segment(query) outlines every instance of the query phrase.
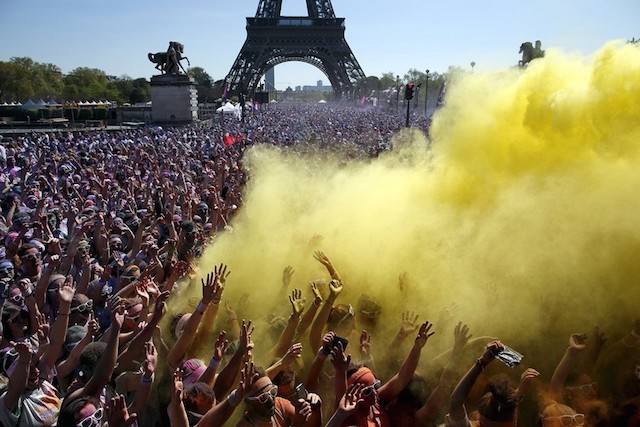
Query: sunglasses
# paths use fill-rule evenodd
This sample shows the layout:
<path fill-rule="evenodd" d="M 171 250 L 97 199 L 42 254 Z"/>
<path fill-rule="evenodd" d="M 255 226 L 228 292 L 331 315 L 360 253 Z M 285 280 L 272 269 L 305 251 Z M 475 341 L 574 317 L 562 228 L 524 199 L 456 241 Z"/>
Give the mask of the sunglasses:
<path fill-rule="evenodd" d="M 584 414 L 576 414 L 574 415 L 565 415 L 553 417 L 546 417 L 542 420 L 560 420 L 561 427 L 568 427 L 574 425 L 580 426 L 584 425 L 585 418 Z"/>
<path fill-rule="evenodd" d="M 22 261 L 23 260 L 33 261 L 40 260 L 41 256 L 40 253 L 36 253 L 34 254 L 28 254 L 21 257 Z"/>
<path fill-rule="evenodd" d="M 381 381 L 379 380 L 375 380 L 377 381 L 373 384 L 362 389 L 362 395 L 363 397 L 367 397 L 371 395 L 374 391 L 378 390 L 381 386 Z"/>
<path fill-rule="evenodd" d="M 95 413 L 86 418 L 80 421 L 77 425 L 77 427 L 89 427 L 100 426 L 102 422 L 103 414 L 103 408 L 98 408 Z"/>
<path fill-rule="evenodd" d="M 77 250 L 78 253 L 82 255 L 89 253 L 89 249 L 86 247 L 79 247 Z"/>
<path fill-rule="evenodd" d="M 16 294 L 18 295 L 14 295 L 7 298 L 10 301 L 19 306 L 23 305 L 23 304 L 25 300 L 24 296 L 21 294 Z"/>
<path fill-rule="evenodd" d="M 346 320 L 350 317 L 354 317 L 355 315 L 354 309 L 353 308 L 351 304 L 349 304 L 348 307 L 348 312 L 337 322 L 338 324 L 341 323 Z"/>
<path fill-rule="evenodd" d="M 246 397 L 245 399 L 250 402 L 256 402 L 256 401 L 262 404 L 264 404 L 276 398 L 278 393 L 278 386 L 274 385 L 273 386 L 273 387 L 267 391 L 260 394 L 260 395 L 253 397 Z"/>
<path fill-rule="evenodd" d="M 83 313 L 86 311 L 90 311 L 93 307 L 93 303 L 92 299 L 90 299 L 84 303 L 80 304 L 77 306 L 70 308 L 70 312 L 74 313 L 76 312 Z"/>
<path fill-rule="evenodd" d="M 11 267 L 3 267 L 5 268 L 0 268 L 0 274 L 8 274 L 13 272 L 15 270 Z"/>
<path fill-rule="evenodd" d="M 598 388 L 598 384 L 597 382 L 593 382 L 589 384 L 583 384 L 585 385 L 567 387 L 568 390 L 577 390 L 581 392 L 586 395 L 593 394 L 597 392 Z"/>

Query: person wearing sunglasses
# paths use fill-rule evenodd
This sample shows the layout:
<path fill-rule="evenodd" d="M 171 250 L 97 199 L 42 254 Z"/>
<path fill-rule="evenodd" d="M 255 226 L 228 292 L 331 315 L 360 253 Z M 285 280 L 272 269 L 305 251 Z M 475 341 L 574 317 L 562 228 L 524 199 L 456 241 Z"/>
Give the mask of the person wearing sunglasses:
<path fill-rule="evenodd" d="M 565 404 L 586 417 L 589 425 L 601 425 L 609 419 L 609 405 L 604 401 L 598 398 L 598 383 L 589 375 L 583 372 L 578 374 L 568 385 L 566 384 L 571 371 L 577 364 L 577 360 L 581 353 L 586 353 L 587 356 L 597 355 L 599 348 L 604 342 L 604 337 L 597 327 L 594 331 L 594 339 L 588 341 L 586 334 L 575 333 L 570 336 L 568 345 L 562 357 L 555 370 L 549 386 L 550 395 L 556 402 Z"/>
<path fill-rule="evenodd" d="M 54 375 L 56 362 L 62 350 L 68 324 L 70 305 L 75 289 L 69 279 L 58 289 L 59 310 L 58 316 L 52 324 L 49 333 L 50 341 L 41 347 L 36 335 L 12 345 L 19 355 L 18 360 L 10 366 L 7 372 L 9 379 L 8 387 L 0 398 L 0 424 L 4 426 L 38 426 L 53 425 L 57 419 L 62 399 L 59 391 L 50 381 Z"/>
<path fill-rule="evenodd" d="M 254 370 L 257 374 L 249 392 L 244 398 L 246 410 L 242 419 L 237 423 L 237 427 L 246 427 L 260 425 L 277 427 L 294 425 L 321 426 L 322 422 L 321 409 L 319 404 L 312 407 L 311 402 L 300 399 L 296 407 L 286 399 L 278 397 L 278 388 L 260 367 Z"/>
<path fill-rule="evenodd" d="M 72 300 L 70 312 L 69 324 L 70 326 L 79 325 L 85 325 L 89 316 L 93 311 L 93 301 L 83 294 L 76 293 Z"/>
<path fill-rule="evenodd" d="M 9 281 L 13 280 L 15 271 L 15 269 L 13 264 L 10 260 L 6 259 L 2 259 L 4 260 L 0 260 L 0 280 L 4 280 L 5 278 L 8 282 Z"/>
<path fill-rule="evenodd" d="M 34 245 L 30 243 L 22 245 L 17 252 L 21 262 L 20 271 L 21 269 L 21 277 L 29 278 L 33 283 L 37 283 L 42 273 L 42 263 L 40 250 Z"/>
<path fill-rule="evenodd" d="M 564 427 L 581 426 L 585 425 L 585 415 L 581 413 L 577 413 L 574 409 L 566 405 L 554 402 L 550 402 L 544 409 L 540 417 L 542 427 Z"/>

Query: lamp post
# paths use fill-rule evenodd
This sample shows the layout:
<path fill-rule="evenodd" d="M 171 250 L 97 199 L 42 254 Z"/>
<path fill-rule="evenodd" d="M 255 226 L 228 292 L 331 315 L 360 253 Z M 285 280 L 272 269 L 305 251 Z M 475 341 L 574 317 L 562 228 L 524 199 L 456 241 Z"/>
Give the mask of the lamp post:
<path fill-rule="evenodd" d="M 473 73 L 475 65 L 476 65 L 475 61 L 472 61 L 470 64 L 472 69 L 472 73 Z"/>
<path fill-rule="evenodd" d="M 426 72 L 425 91 L 425 117 L 428 117 L 427 109 L 428 91 L 429 74 L 429 70 L 427 68 Z"/>
<path fill-rule="evenodd" d="M 398 114 L 399 108 L 399 75 L 397 75 L 396 78 L 396 114 Z"/>

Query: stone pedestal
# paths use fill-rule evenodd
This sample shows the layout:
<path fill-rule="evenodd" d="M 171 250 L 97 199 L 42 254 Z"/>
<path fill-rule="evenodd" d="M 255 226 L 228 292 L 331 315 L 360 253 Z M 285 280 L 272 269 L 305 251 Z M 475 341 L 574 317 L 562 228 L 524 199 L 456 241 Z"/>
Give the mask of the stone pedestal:
<path fill-rule="evenodd" d="M 152 119 L 154 123 L 161 124 L 188 124 L 198 119 L 198 113 L 197 90 L 194 83 L 194 79 L 184 74 L 170 75 L 166 74 L 153 76 L 151 80 Z"/>

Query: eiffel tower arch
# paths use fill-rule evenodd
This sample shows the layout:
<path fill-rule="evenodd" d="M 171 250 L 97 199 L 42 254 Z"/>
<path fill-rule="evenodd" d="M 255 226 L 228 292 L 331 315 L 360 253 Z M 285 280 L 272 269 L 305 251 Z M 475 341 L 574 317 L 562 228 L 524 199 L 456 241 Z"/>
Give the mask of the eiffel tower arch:
<path fill-rule="evenodd" d="M 250 95 L 254 93 L 261 78 L 268 70 L 282 63 L 292 61 L 304 62 L 313 65 L 326 75 L 337 95 L 348 93 L 358 80 L 366 77 L 344 37 L 345 28 L 344 19 L 336 17 L 330 0 L 306 0 L 308 16 L 294 17 L 281 16 L 282 0 L 260 0 L 255 18 L 247 17 L 247 38 L 231 69 L 225 79 L 226 91 L 227 95 L 244 93 Z"/>

